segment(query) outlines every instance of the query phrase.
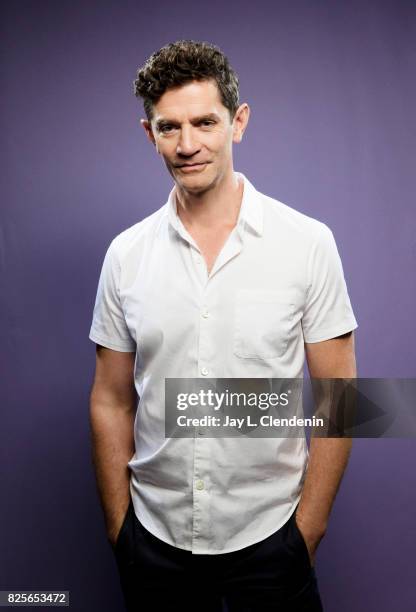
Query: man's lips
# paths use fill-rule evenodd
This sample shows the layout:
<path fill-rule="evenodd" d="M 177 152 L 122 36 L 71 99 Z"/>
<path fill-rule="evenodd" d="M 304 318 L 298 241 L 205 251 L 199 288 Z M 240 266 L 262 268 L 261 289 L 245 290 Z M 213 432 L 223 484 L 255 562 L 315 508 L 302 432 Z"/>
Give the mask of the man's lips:
<path fill-rule="evenodd" d="M 176 166 L 180 168 L 185 167 L 193 167 L 201 165 L 204 165 L 210 162 L 196 162 L 194 163 L 189 163 L 178 165 Z"/>

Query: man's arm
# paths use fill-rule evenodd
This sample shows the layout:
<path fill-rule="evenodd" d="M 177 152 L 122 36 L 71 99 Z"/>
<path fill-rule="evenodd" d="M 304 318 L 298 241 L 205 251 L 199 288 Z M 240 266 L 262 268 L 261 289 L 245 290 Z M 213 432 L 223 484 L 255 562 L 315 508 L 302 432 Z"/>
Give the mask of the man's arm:
<path fill-rule="evenodd" d="M 318 545 L 326 531 L 330 512 L 349 458 L 352 442 L 352 438 L 320 438 L 311 436 L 308 467 L 300 501 L 296 514 L 296 521 L 307 545 L 312 563 Z M 327 341 L 312 343 L 305 343 L 306 355 L 310 376 L 316 378 L 356 378 L 356 367 L 353 331 L 347 334 Z"/>
<path fill-rule="evenodd" d="M 90 396 L 90 418 L 93 458 L 98 488 L 104 513 L 108 538 L 111 544 L 115 543 L 130 501 L 130 474 L 127 465 L 134 452 L 134 424 L 137 396 L 134 385 L 134 369 L 135 353 L 116 351 L 96 345 L 96 365 L 95 376 Z"/>

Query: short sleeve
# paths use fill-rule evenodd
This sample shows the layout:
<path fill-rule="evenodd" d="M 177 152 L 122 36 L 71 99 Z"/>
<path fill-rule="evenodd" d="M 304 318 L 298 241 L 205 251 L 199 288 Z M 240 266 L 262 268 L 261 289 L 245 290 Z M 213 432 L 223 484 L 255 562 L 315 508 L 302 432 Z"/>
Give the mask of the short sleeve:
<path fill-rule="evenodd" d="M 123 352 L 132 352 L 136 351 L 136 344 L 128 329 L 120 301 L 119 292 L 120 266 L 113 240 L 108 248 L 104 258 L 100 275 L 93 314 L 92 324 L 90 329 L 89 338 L 94 342 L 108 348 Z"/>
<path fill-rule="evenodd" d="M 358 325 L 353 312 L 348 293 L 341 261 L 332 231 L 325 224 L 321 224 L 321 230 L 318 237 L 314 240 L 311 249 L 308 264 L 308 285 L 302 323 L 304 340 L 307 344 L 327 340 L 356 329 Z"/>

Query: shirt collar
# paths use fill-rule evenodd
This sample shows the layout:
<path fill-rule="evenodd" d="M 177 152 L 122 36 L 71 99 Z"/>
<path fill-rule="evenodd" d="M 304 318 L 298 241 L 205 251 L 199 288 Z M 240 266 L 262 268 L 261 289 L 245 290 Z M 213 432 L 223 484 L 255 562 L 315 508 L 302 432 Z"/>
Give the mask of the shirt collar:
<path fill-rule="evenodd" d="M 242 229 L 246 225 L 250 227 L 257 235 L 261 236 L 263 228 L 263 210 L 259 192 L 255 188 L 243 173 L 239 172 L 234 173 L 244 182 L 243 195 L 237 222 L 237 226 Z M 174 185 L 169 194 L 167 205 L 168 220 L 172 227 L 181 235 L 186 231 L 177 213 L 177 208 L 175 188 Z"/>

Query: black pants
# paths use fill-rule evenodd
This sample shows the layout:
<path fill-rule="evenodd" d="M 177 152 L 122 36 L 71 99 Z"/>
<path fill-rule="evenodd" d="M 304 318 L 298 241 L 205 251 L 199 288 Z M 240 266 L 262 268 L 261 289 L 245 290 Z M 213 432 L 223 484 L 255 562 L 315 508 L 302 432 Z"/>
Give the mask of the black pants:
<path fill-rule="evenodd" d="M 114 549 L 120 576 L 121 585 L 128 612 L 144 612 L 156 610 L 178 610 L 189 612 L 322 612 L 322 605 L 314 569 L 310 564 L 308 552 L 303 538 L 295 522 L 295 511 L 282 527 L 266 539 L 237 551 L 213 555 L 197 555 L 165 543 L 145 529 L 135 515 L 132 500 L 129 507 Z"/>

